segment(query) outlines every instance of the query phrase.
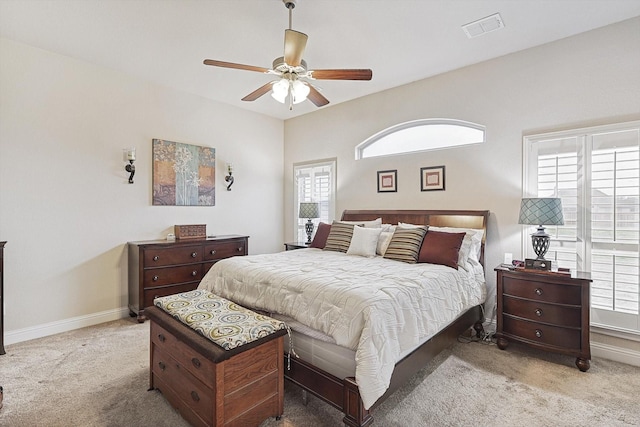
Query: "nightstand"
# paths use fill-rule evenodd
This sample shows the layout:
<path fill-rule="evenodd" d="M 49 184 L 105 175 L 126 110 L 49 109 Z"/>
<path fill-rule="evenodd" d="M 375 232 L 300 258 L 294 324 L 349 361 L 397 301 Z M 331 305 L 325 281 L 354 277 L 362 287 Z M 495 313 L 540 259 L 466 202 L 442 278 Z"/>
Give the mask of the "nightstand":
<path fill-rule="evenodd" d="M 305 242 L 291 242 L 283 244 L 285 245 L 285 249 L 286 251 L 298 249 L 302 249 L 310 247 L 310 244 L 306 244 Z"/>
<path fill-rule="evenodd" d="M 507 348 L 509 341 L 517 341 L 539 349 L 576 357 L 576 366 L 585 373 L 590 367 L 590 342 L 589 338 L 590 300 L 590 274 L 581 272 L 562 273 L 523 269 L 512 270 L 497 266 L 497 329 L 496 334 L 498 347 L 503 350 Z"/>

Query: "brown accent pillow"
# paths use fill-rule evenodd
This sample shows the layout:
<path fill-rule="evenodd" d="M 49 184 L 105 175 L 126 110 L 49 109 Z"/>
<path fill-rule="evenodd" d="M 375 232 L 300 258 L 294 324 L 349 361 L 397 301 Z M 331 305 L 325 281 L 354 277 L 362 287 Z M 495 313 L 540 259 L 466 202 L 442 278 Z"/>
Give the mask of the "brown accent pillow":
<path fill-rule="evenodd" d="M 427 263 L 444 265 L 456 269 L 458 268 L 458 262 L 459 252 L 461 245 L 466 233 L 448 233 L 429 230 L 424 237 L 418 258 L 418 263 Z"/>
<path fill-rule="evenodd" d="M 331 229 L 331 225 L 326 223 L 320 222 L 317 228 L 316 233 L 310 245 L 311 248 L 315 248 L 322 249 L 324 248 L 326 244 L 327 238 Z"/>

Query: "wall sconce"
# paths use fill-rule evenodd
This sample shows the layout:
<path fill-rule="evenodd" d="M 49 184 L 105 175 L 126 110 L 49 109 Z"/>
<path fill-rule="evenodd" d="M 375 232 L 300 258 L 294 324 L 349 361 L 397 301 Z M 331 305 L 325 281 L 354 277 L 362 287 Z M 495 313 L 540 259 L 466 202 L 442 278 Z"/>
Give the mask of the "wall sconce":
<path fill-rule="evenodd" d="M 227 183 L 226 188 L 227 186 L 227 191 L 231 191 L 231 187 L 234 182 L 234 178 L 232 175 L 232 164 L 228 162 L 227 167 L 228 174 L 225 178 L 225 180 Z"/>
<path fill-rule="evenodd" d="M 134 164 L 136 153 L 136 148 L 124 148 L 123 151 L 123 160 L 130 163 L 125 166 L 125 170 L 130 173 L 128 181 L 130 185 L 134 183 L 133 179 L 135 172 L 135 168 Z"/>

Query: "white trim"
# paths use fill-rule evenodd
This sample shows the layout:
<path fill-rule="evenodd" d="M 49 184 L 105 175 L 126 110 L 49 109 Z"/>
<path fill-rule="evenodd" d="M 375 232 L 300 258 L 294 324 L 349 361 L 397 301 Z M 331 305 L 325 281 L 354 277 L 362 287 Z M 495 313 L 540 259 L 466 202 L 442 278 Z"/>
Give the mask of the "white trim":
<path fill-rule="evenodd" d="M 6 332 L 4 344 L 9 345 L 34 339 L 95 325 L 128 317 L 130 310 L 126 307 L 120 308 L 62 320 Z"/>
<path fill-rule="evenodd" d="M 612 326 L 606 325 L 597 324 L 592 322 L 590 327 L 591 332 L 603 335 L 606 335 L 627 340 L 636 342 L 640 342 L 640 332 L 632 330 L 621 328 L 617 328 Z"/>
<path fill-rule="evenodd" d="M 613 346 L 606 344 L 594 342 L 591 342 L 591 349 L 592 357 L 598 357 L 640 367 L 640 352 L 630 349 Z"/>

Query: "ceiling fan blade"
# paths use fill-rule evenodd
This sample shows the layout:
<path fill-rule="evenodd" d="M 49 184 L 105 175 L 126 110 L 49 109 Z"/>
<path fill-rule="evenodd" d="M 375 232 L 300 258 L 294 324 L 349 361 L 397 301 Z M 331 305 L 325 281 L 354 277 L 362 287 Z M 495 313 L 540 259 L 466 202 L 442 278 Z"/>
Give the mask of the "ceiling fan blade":
<path fill-rule="evenodd" d="M 293 67 L 296 67 L 300 65 L 302 60 L 302 56 L 305 49 L 308 37 L 306 34 L 294 30 L 289 29 L 285 30 L 284 59 L 286 64 Z"/>
<path fill-rule="evenodd" d="M 254 101 L 265 94 L 271 90 L 273 83 L 274 82 L 270 82 L 260 87 L 243 98 L 242 97 L 242 101 Z"/>
<path fill-rule="evenodd" d="M 329 104 L 329 100 L 322 95 L 315 87 L 310 84 L 308 84 L 310 91 L 306 98 L 310 100 L 310 101 L 318 107 L 321 107 L 326 105 Z"/>
<path fill-rule="evenodd" d="M 270 70 L 266 68 L 248 65 L 240 64 L 208 59 L 206 59 L 202 62 L 206 65 L 243 70 L 260 72 L 265 73 L 269 72 Z"/>
<path fill-rule="evenodd" d="M 326 69 L 324 70 L 315 70 L 311 71 L 311 77 L 315 79 L 322 80 L 372 80 L 372 70 L 368 69 Z"/>

